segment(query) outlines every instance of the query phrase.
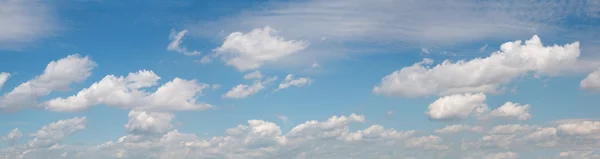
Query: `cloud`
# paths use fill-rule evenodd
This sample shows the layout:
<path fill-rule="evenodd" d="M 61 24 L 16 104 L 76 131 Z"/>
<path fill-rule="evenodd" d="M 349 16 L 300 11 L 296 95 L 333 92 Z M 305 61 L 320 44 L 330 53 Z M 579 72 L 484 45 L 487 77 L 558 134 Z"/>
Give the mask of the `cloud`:
<path fill-rule="evenodd" d="M 312 0 L 297 2 L 279 2 L 267 3 L 256 8 L 242 11 L 238 14 L 213 21 L 201 21 L 190 25 L 190 30 L 206 36 L 214 36 L 222 30 L 227 31 L 245 30 L 263 26 L 267 24 L 284 31 L 286 37 L 297 38 L 306 38 L 312 41 L 321 41 L 322 37 L 327 37 L 326 42 L 333 41 L 365 42 L 382 41 L 391 41 L 395 43 L 452 45 L 480 40 L 510 38 L 522 35 L 530 35 L 537 32 L 546 33 L 552 33 L 566 28 L 559 23 L 572 17 L 597 19 L 597 9 L 600 4 L 592 1 L 588 1 L 580 3 L 571 3 L 540 1 L 527 1 L 516 3 L 509 1 L 496 1 L 492 2 L 480 1 L 445 1 L 433 3 L 411 0 L 398 0 L 394 1 L 380 0 L 367 2 L 359 0 L 336 0 L 330 1 Z M 571 25 L 591 25 L 587 23 Z M 379 12 L 370 12 L 375 9 Z"/>
<path fill-rule="evenodd" d="M 532 117 L 530 113 L 529 114 L 530 105 L 522 105 L 518 103 L 508 102 L 501 106 L 491 111 L 485 102 L 486 98 L 485 94 L 481 93 L 475 94 L 467 93 L 465 94 L 457 94 L 441 97 L 429 105 L 428 110 L 424 113 L 428 116 L 430 120 L 459 120 L 468 118 L 473 113 L 479 120 L 500 119 L 511 119 L 526 120 Z"/>
<path fill-rule="evenodd" d="M 44 1 L 30 0 L 2 0 L 0 3 L 1 8 L 0 9 L 0 49 L 18 49 L 29 43 L 48 37 L 56 33 L 60 27 L 57 22 L 57 17 L 55 13 L 54 8 L 51 4 Z"/>
<path fill-rule="evenodd" d="M 600 91 L 600 68 L 591 73 L 584 79 L 580 82 L 580 88 L 584 90 L 593 91 Z"/>
<path fill-rule="evenodd" d="M 261 79 L 263 76 L 260 71 L 256 71 L 249 73 L 245 75 L 244 76 L 243 78 L 248 80 L 249 79 Z"/>
<path fill-rule="evenodd" d="M 581 122 L 575 122 L 562 124 L 557 127 L 558 131 L 562 133 L 562 134 L 574 136 L 588 136 L 592 135 L 593 136 L 600 137 L 600 121 L 583 121 Z"/>
<path fill-rule="evenodd" d="M 381 81 L 381 83 L 373 88 L 373 93 L 393 96 L 412 97 L 424 96 L 436 94 L 440 95 L 444 95 L 456 93 L 493 93 L 498 92 L 499 87 L 508 84 L 517 77 L 533 73 L 538 76 L 548 76 L 552 77 L 564 74 L 567 70 L 580 69 L 577 65 L 580 52 L 579 47 L 579 42 L 564 45 L 544 46 L 538 36 L 534 36 L 529 40 L 525 41 L 524 46 L 520 40 L 502 44 L 499 51 L 493 53 L 487 57 L 468 60 L 461 60 L 454 62 L 446 60 L 439 64 L 432 67 L 433 60 L 426 59 L 411 66 L 405 67 L 386 76 Z"/>
<path fill-rule="evenodd" d="M 274 92 L 277 91 L 284 89 L 286 89 L 292 86 L 301 87 L 308 85 L 312 83 L 312 79 L 305 77 L 293 78 L 295 77 L 291 74 L 288 74 L 284 80 L 280 83 L 278 88 L 274 90 Z"/>
<path fill-rule="evenodd" d="M 1 90 L 5 83 L 8 79 L 10 77 L 10 73 L 2 72 L 0 72 L 0 90 Z"/>
<path fill-rule="evenodd" d="M 0 109 L 4 109 L 6 111 L 15 111 L 24 108 L 33 107 L 37 105 L 38 98 L 48 95 L 51 91 L 67 91 L 72 83 L 76 83 L 81 82 L 91 75 L 91 71 L 97 64 L 88 57 L 82 57 L 78 54 L 74 54 L 59 60 L 50 62 L 47 66 L 42 74 L 29 81 L 21 84 L 9 92 L 0 97 Z"/>
<path fill-rule="evenodd" d="M 530 118 L 531 118 L 531 114 L 529 113 L 530 105 L 521 105 L 518 103 L 506 102 L 505 104 L 498 108 L 480 117 L 484 119 L 495 118 L 502 118 L 509 119 L 514 118 L 520 120 L 526 120 Z"/>
<path fill-rule="evenodd" d="M 465 131 L 466 132 L 475 132 L 479 133 L 484 131 L 484 128 L 480 126 L 462 125 L 450 125 L 440 129 L 436 129 L 434 132 L 440 134 L 456 134 L 456 133 Z"/>
<path fill-rule="evenodd" d="M 23 136 L 21 132 L 18 128 L 16 128 L 14 129 L 5 136 L 1 138 L 0 139 L 7 141 L 13 142 L 18 139 L 22 137 Z"/>
<path fill-rule="evenodd" d="M 489 44 L 486 44 L 480 48 L 479 51 L 479 52 L 483 52 L 487 49 L 488 45 Z"/>
<path fill-rule="evenodd" d="M 511 152 L 502 152 L 493 154 L 487 156 L 486 159 L 515 159 L 519 158 L 519 155 L 517 153 Z"/>
<path fill-rule="evenodd" d="M 256 80 L 255 81 L 253 85 L 240 84 L 234 87 L 226 93 L 222 95 L 223 98 L 236 99 L 241 99 L 257 93 L 265 88 L 265 85 L 277 80 L 277 76 L 273 76 L 262 81 L 260 79 Z"/>
<path fill-rule="evenodd" d="M 43 126 L 40 130 L 30 135 L 36 138 L 29 141 L 28 146 L 31 148 L 48 147 L 53 145 L 59 142 L 63 139 L 71 135 L 77 131 L 85 129 L 85 125 L 87 120 L 86 117 L 76 117 L 71 119 L 62 120 Z"/>
<path fill-rule="evenodd" d="M 429 54 L 430 53 L 429 49 L 425 48 L 421 48 L 421 52 L 425 54 Z"/>
<path fill-rule="evenodd" d="M 63 112 L 81 111 L 89 108 L 95 105 L 103 104 L 120 108 L 142 110 L 167 111 L 198 110 L 204 110 L 212 107 L 212 105 L 204 103 L 198 102 L 196 98 L 203 95 L 205 89 L 209 88 L 209 84 L 199 83 L 195 80 L 187 80 L 176 78 L 168 82 L 157 88 L 155 92 L 151 93 L 144 91 L 143 88 L 155 86 L 160 78 L 153 71 L 145 70 L 141 70 L 137 72 L 129 73 L 127 77 L 110 75 L 105 76 L 102 80 L 93 84 L 88 88 L 83 89 L 76 94 L 65 98 L 58 98 L 52 99 L 44 103 L 48 110 Z"/>
<path fill-rule="evenodd" d="M 132 134 L 141 135 L 161 135 L 161 136 L 165 134 L 173 129 L 173 125 L 171 124 L 171 120 L 175 117 L 172 113 L 156 112 L 150 112 L 131 110 L 128 115 L 129 116 L 129 120 L 125 127 L 128 132 Z"/>
<path fill-rule="evenodd" d="M 254 29 L 248 33 L 236 32 L 231 33 L 225 40 L 222 45 L 214 50 L 215 52 L 214 57 L 219 57 L 229 65 L 233 66 L 240 71 L 245 71 L 259 68 L 264 64 L 268 62 L 272 62 L 295 53 L 306 48 L 309 45 L 304 41 L 285 40 L 281 37 L 276 35 L 276 30 L 268 26 L 267 27 Z"/>
<path fill-rule="evenodd" d="M 199 55 L 202 53 L 200 52 L 195 50 L 191 51 L 187 51 L 189 50 L 185 47 L 180 45 L 183 43 L 183 38 L 188 31 L 189 30 L 183 30 L 179 32 L 174 31 L 176 30 L 171 30 L 171 34 L 170 32 L 169 38 L 171 41 L 168 46 L 166 50 L 178 52 L 188 56 L 192 56 Z"/>
<path fill-rule="evenodd" d="M 432 120 L 453 120 L 464 119 L 468 117 L 473 111 L 480 113 L 487 109 L 487 105 L 484 103 L 486 98 L 485 94 L 472 94 L 469 93 L 465 94 L 458 94 L 442 97 L 430 104 L 428 110 L 425 114 Z"/>
<path fill-rule="evenodd" d="M 444 134 L 448 139 L 433 135 L 427 135 L 427 132 L 412 130 L 402 131 L 389 128 L 376 124 L 368 125 L 363 129 L 350 128 L 368 123 L 365 116 L 356 114 L 333 116 L 324 120 L 310 120 L 297 125 L 287 132 L 283 131 L 276 123 L 254 119 L 225 130 L 223 134 L 210 137 L 199 137 L 195 134 L 181 132 L 175 129 L 171 123 L 175 116 L 170 113 L 148 112 L 132 110 L 129 114 L 129 121 L 125 127 L 129 134 L 114 140 L 91 146 L 62 144 L 59 141 L 85 127 L 85 117 L 58 121 L 45 126 L 36 133 L 38 140 L 46 139 L 50 141 L 40 147 L 18 146 L 14 148 L 0 148 L 0 158 L 86 158 L 90 159 L 101 158 L 262 158 L 270 159 L 281 158 L 330 158 L 334 159 L 351 158 L 513 158 L 520 157 L 523 150 L 529 150 L 525 156 L 538 156 L 542 158 L 551 158 L 558 155 L 567 158 L 597 157 L 593 150 L 600 148 L 598 136 L 594 128 L 595 121 L 563 123 L 555 126 L 521 125 L 499 125 L 468 136 L 460 135 Z M 457 127 L 480 127 L 475 125 L 462 125 Z M 575 130 L 570 134 L 561 129 Z M 562 124 L 574 124 L 578 126 L 571 126 Z M 454 138 L 460 142 L 456 144 Z"/>

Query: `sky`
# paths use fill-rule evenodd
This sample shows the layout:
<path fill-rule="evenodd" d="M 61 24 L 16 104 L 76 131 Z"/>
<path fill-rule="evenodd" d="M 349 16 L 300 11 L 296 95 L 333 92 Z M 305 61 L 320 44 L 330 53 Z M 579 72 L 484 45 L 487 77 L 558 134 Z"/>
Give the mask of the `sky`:
<path fill-rule="evenodd" d="M 232 0 L 228 1 L 154 0 L 77 0 L 55 1 L 29 0 L 0 0 L 0 159 L 35 158 L 99 158 L 152 159 L 156 158 L 291 159 L 402 158 L 429 159 L 533 159 L 593 159 L 600 157 L 600 2 L 592 0 L 557 1 L 546 0 L 500 1 L 339 0 Z"/>

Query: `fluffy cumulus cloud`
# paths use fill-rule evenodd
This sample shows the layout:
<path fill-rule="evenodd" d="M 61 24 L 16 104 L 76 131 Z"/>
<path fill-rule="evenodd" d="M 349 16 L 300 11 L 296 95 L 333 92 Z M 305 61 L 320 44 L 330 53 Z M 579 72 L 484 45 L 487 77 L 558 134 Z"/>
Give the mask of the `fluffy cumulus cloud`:
<path fill-rule="evenodd" d="M 487 105 L 484 103 L 486 98 L 485 94 L 456 94 L 454 95 L 446 96 L 439 99 L 430 104 L 428 110 L 425 114 L 432 120 L 451 120 L 464 119 L 468 117 L 472 112 L 482 113 L 487 109 Z"/>
<path fill-rule="evenodd" d="M 166 83 L 159 87 L 152 93 L 147 92 L 142 88 L 147 88 L 152 86 L 156 86 L 160 77 L 156 75 L 153 71 L 145 70 L 141 70 L 137 72 L 130 73 L 125 77 L 122 76 L 108 75 L 101 80 L 82 90 L 72 96 L 64 98 L 56 98 L 45 102 L 46 109 L 54 111 L 77 111 L 84 110 L 98 104 L 103 104 L 122 108 L 142 110 L 174 111 L 185 110 L 201 110 L 213 107 L 209 104 L 203 103 L 196 101 L 197 96 L 203 95 L 205 90 L 210 87 L 208 84 L 200 83 L 195 80 L 187 80 L 176 78 Z"/>
<path fill-rule="evenodd" d="M 588 75 L 587 77 L 580 82 L 580 88 L 585 90 L 592 91 L 600 91 L 600 69 L 598 69 Z"/>
<path fill-rule="evenodd" d="M 272 83 L 273 81 L 277 80 L 277 76 L 273 76 L 264 80 L 258 79 L 254 81 L 254 84 L 250 85 L 244 84 L 240 84 L 235 86 L 230 90 L 221 96 L 224 98 L 235 99 L 241 99 L 257 93 L 264 89 L 266 84 Z M 252 75 L 254 73 L 252 73 L 248 75 Z"/>
<path fill-rule="evenodd" d="M 59 27 L 56 22 L 57 19 L 53 9 L 52 4 L 44 1 L 30 0 L 1 0 L 0 3 L 0 25 L 0 49 L 17 49 L 24 44 L 47 37 L 56 32 Z"/>
<path fill-rule="evenodd" d="M 307 43 L 303 41 L 286 40 L 283 38 L 276 35 L 277 31 L 267 25 L 266 27 L 254 29 L 248 33 L 234 32 L 227 36 L 222 45 L 214 50 L 216 54 L 206 57 L 219 57 L 229 65 L 230 65 L 241 71 L 256 69 L 260 67 L 267 62 L 272 62 L 295 53 L 306 48 L 307 47 Z M 207 59 L 202 61 L 208 61 Z"/>
<path fill-rule="evenodd" d="M 129 116 L 129 120 L 125 127 L 128 132 L 132 134 L 149 135 L 162 135 L 173 129 L 173 125 L 171 123 L 174 117 L 174 115 L 170 113 L 158 112 L 150 112 L 131 110 L 128 115 Z"/>
<path fill-rule="evenodd" d="M 555 76 L 560 75 L 569 70 L 579 68 L 578 63 L 578 58 L 580 54 L 579 46 L 579 42 L 562 45 L 544 46 L 538 36 L 534 36 L 528 40 L 524 44 L 519 40 L 502 44 L 499 51 L 493 53 L 487 57 L 471 59 L 472 60 L 461 60 L 454 62 L 446 60 L 439 64 L 433 66 L 433 60 L 426 59 L 411 66 L 405 67 L 386 76 L 381 81 L 381 83 L 373 88 L 373 93 L 395 96 L 411 97 L 432 95 L 433 94 L 444 95 L 456 93 L 492 93 L 500 91 L 501 87 L 509 83 L 517 77 L 526 75 L 530 73 L 540 76 Z"/>
<path fill-rule="evenodd" d="M 8 79 L 10 77 L 10 73 L 2 72 L 0 72 L 0 91 L 4 85 L 4 84 Z"/>
<path fill-rule="evenodd" d="M 530 118 L 531 118 L 531 114 L 529 113 L 530 105 L 521 105 L 517 103 L 510 102 L 506 102 L 505 104 L 494 110 L 481 117 L 481 118 L 485 119 L 494 118 L 505 118 L 512 119 L 510 118 L 521 120 L 526 120 Z"/>
<path fill-rule="evenodd" d="M 425 113 L 429 118 L 431 120 L 458 120 L 465 119 L 472 115 L 481 120 L 498 119 L 509 119 L 526 120 L 530 118 L 531 114 L 529 113 L 530 105 L 522 105 L 518 103 L 508 102 L 501 106 L 493 110 L 491 110 L 485 102 L 486 98 L 486 95 L 482 93 L 475 94 L 469 93 L 464 94 L 455 94 L 442 97 L 438 99 L 429 105 L 428 109 Z"/>
<path fill-rule="evenodd" d="M 169 40 L 171 40 L 171 41 L 167 47 L 167 50 L 172 51 L 178 52 L 188 56 L 192 56 L 201 54 L 201 52 L 195 50 L 193 51 L 188 51 L 188 49 L 186 47 L 182 46 L 183 41 L 183 37 L 185 36 L 188 31 L 189 30 L 183 30 L 179 32 L 174 31 L 176 30 L 171 30 L 171 34 L 169 36 Z"/>
<path fill-rule="evenodd" d="M 32 107 L 36 107 L 38 98 L 48 95 L 53 91 L 65 91 L 69 90 L 69 86 L 73 83 L 81 82 L 91 75 L 91 71 L 97 64 L 88 57 L 83 57 L 77 54 L 73 54 L 59 60 L 50 62 L 47 66 L 42 74 L 33 79 L 19 85 L 11 91 L 0 97 L 0 109 L 7 111 L 13 111 L 24 108 Z"/>
<path fill-rule="evenodd" d="M 273 91 L 276 91 L 286 89 L 292 86 L 298 87 L 302 87 L 308 85 L 312 82 L 312 79 L 305 77 L 294 78 L 294 75 L 290 74 L 289 73 L 281 83 L 280 83 L 278 88 Z"/>

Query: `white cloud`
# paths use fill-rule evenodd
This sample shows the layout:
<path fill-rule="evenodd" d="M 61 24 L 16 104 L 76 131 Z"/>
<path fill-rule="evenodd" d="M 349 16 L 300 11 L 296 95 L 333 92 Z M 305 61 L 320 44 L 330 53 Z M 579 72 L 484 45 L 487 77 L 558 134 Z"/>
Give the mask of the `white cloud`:
<path fill-rule="evenodd" d="M 493 154 L 487 156 L 486 159 L 515 159 L 519 158 L 519 155 L 517 153 L 511 152 L 502 152 Z"/>
<path fill-rule="evenodd" d="M 565 135 L 578 136 L 584 136 L 595 135 L 595 136 L 600 138 L 600 121 L 584 121 L 580 122 L 576 122 L 560 124 L 557 128 L 560 133 Z"/>
<path fill-rule="evenodd" d="M 71 119 L 61 120 L 44 126 L 39 130 L 35 133 L 30 135 L 36 138 L 29 141 L 28 146 L 32 148 L 44 147 L 48 147 L 53 145 L 59 142 L 63 139 L 69 136 L 77 131 L 85 129 L 85 125 L 87 120 L 86 117 L 76 117 Z"/>
<path fill-rule="evenodd" d="M 308 85 L 312 83 L 312 79 L 305 77 L 293 78 L 295 77 L 291 74 L 288 74 L 284 80 L 280 83 L 278 88 L 273 91 L 276 91 L 288 88 L 292 86 L 301 87 Z"/>
<path fill-rule="evenodd" d="M 67 91 L 72 83 L 76 83 L 81 82 L 91 75 L 91 71 L 97 64 L 88 57 L 82 57 L 78 54 L 74 54 L 59 60 L 50 62 L 44 71 L 44 73 L 27 82 L 21 84 L 9 92 L 0 97 L 0 108 L 10 111 L 18 110 L 24 108 L 36 106 L 38 98 L 48 95 L 51 91 Z"/>
<path fill-rule="evenodd" d="M 257 70 L 257 71 L 252 72 L 245 75 L 244 76 L 243 78 L 246 79 L 261 79 L 263 76 L 260 71 Z"/>
<path fill-rule="evenodd" d="M 240 84 L 234 87 L 226 93 L 221 96 L 224 98 L 237 99 L 241 99 L 257 93 L 265 88 L 265 85 L 270 83 L 276 80 L 278 78 L 275 76 L 269 78 L 262 81 L 260 79 L 255 81 L 253 85 Z"/>
<path fill-rule="evenodd" d="M 421 48 L 421 52 L 425 54 L 429 54 L 430 53 L 429 49 L 425 48 Z"/>
<path fill-rule="evenodd" d="M 169 38 L 171 41 L 168 46 L 166 50 L 178 52 L 188 56 L 200 55 L 202 53 L 200 52 L 195 50 L 191 51 L 188 51 L 187 47 L 181 46 L 183 42 L 183 38 L 188 31 L 189 30 L 183 30 L 179 32 L 174 31 L 176 30 L 171 30 L 171 34 L 170 32 Z"/>
<path fill-rule="evenodd" d="M 442 97 L 435 101 L 429 105 L 428 110 L 425 114 L 432 120 L 452 120 L 465 119 L 474 111 L 481 113 L 485 110 L 487 110 L 487 105 L 484 103 L 486 98 L 485 94 L 472 94 L 468 93 L 466 94 L 458 94 Z"/>
<path fill-rule="evenodd" d="M 580 88 L 585 90 L 594 91 L 600 91 L 600 69 L 598 69 L 588 75 L 587 77 L 580 82 Z"/>
<path fill-rule="evenodd" d="M 528 125 L 514 124 L 510 124 L 512 125 L 500 125 L 493 127 L 491 131 L 488 133 L 493 134 L 512 134 L 523 133 L 528 132 L 536 128 Z"/>
<path fill-rule="evenodd" d="M 521 105 L 518 103 L 506 102 L 505 104 L 498 108 L 480 117 L 484 118 L 482 119 L 497 118 L 502 118 L 509 119 L 514 118 L 520 120 L 526 120 L 530 118 L 531 118 L 531 114 L 529 113 L 530 105 Z"/>
<path fill-rule="evenodd" d="M 489 44 L 486 44 L 480 48 L 479 51 L 479 52 L 483 52 L 487 49 L 488 45 Z"/>
<path fill-rule="evenodd" d="M 314 68 L 312 69 L 316 68 L 320 68 L 321 67 L 320 64 L 319 64 L 315 62 L 311 65 L 311 68 Z"/>
<path fill-rule="evenodd" d="M 3 140 L 13 142 L 18 139 L 22 137 L 23 136 L 21 132 L 18 128 L 16 128 L 14 129 L 5 136 L 1 138 Z"/>
<path fill-rule="evenodd" d="M 405 147 L 410 148 L 417 148 L 415 147 L 426 149 L 437 149 L 441 150 L 448 149 L 449 147 L 445 145 L 441 145 L 439 144 L 443 141 L 442 140 L 440 137 L 431 135 L 429 136 L 417 137 L 407 140 Z"/>
<path fill-rule="evenodd" d="M 169 111 L 192 110 L 202 110 L 213 107 L 210 104 L 200 103 L 196 100 L 197 96 L 202 96 L 205 89 L 209 88 L 209 84 L 199 83 L 194 80 L 187 80 L 176 78 L 168 82 L 157 88 L 156 92 L 149 93 L 141 89 L 144 88 L 155 86 L 160 78 L 154 72 L 146 70 L 141 70 L 134 73 L 130 73 L 127 77 L 108 75 L 101 80 L 82 90 L 75 95 L 65 98 L 57 98 L 50 100 L 45 103 L 46 109 L 54 111 L 79 111 L 87 109 L 95 105 L 102 104 L 123 108 L 142 110 Z"/>
<path fill-rule="evenodd" d="M 483 2 L 479 1 L 445 1 L 434 3 L 410 0 L 399 0 L 393 1 L 379 0 L 367 2 L 359 0 L 336 0 L 330 1 L 308 0 L 299 2 L 279 2 L 267 3 L 265 7 L 242 11 L 236 15 L 210 22 L 202 21 L 190 28 L 207 36 L 213 36 L 222 30 L 228 31 L 261 27 L 267 24 L 286 31 L 286 36 L 301 38 L 308 38 L 312 41 L 320 41 L 323 37 L 327 37 L 327 41 L 385 41 L 434 44 L 448 44 L 465 43 L 485 39 L 494 39 L 531 34 L 535 32 L 544 32 L 563 27 L 555 23 L 573 16 L 597 16 L 597 9 L 600 4 L 590 1 L 579 3 L 572 3 L 537 1 L 528 1 L 517 3 L 506 1 Z M 379 12 L 370 12 L 375 9 Z"/>
<path fill-rule="evenodd" d="M 157 112 L 150 112 L 131 110 L 128 115 L 129 116 L 129 120 L 125 127 L 129 133 L 139 135 L 163 135 L 172 130 L 173 126 L 171 122 L 175 116 L 171 113 Z"/>
<path fill-rule="evenodd" d="M 54 10 L 51 4 L 44 1 L 30 0 L 2 0 L 0 3 L 0 25 L 0 49 L 17 49 L 28 43 L 50 36 L 58 30 L 59 28 Z"/>
<path fill-rule="evenodd" d="M 526 120 L 532 117 L 530 113 L 529 114 L 530 105 L 522 105 L 518 103 L 508 102 L 496 109 L 490 111 L 489 107 L 485 104 L 486 96 L 482 93 L 475 94 L 469 93 L 464 94 L 457 94 L 441 97 L 429 105 L 428 110 L 424 113 L 432 120 L 458 120 L 468 118 L 473 112 L 479 120 L 498 119 L 511 119 Z"/>
<path fill-rule="evenodd" d="M 491 93 L 498 92 L 500 87 L 509 83 L 517 77 L 532 73 L 542 76 L 555 76 L 563 74 L 566 70 L 579 69 L 576 66 L 580 52 L 579 47 L 579 42 L 564 45 L 544 46 L 538 36 L 533 36 L 530 40 L 526 40 L 524 46 L 520 40 L 502 44 L 499 51 L 493 53 L 488 57 L 453 62 L 446 60 L 439 64 L 432 67 L 433 61 L 430 59 L 426 59 L 411 66 L 400 69 L 384 77 L 381 81 L 381 83 L 373 88 L 373 93 L 397 96 L 412 97 L 432 95 L 433 94 L 444 95 L 456 93 Z"/>
<path fill-rule="evenodd" d="M 0 72 L 0 90 L 1 90 L 5 83 L 8 79 L 10 77 L 10 73 L 2 72 Z"/>
<path fill-rule="evenodd" d="M 287 41 L 275 34 L 276 30 L 268 26 L 267 27 L 254 29 L 248 33 L 236 32 L 231 33 L 225 40 L 221 46 L 215 49 L 214 49 L 216 57 L 221 57 L 227 64 L 232 66 L 241 71 L 256 69 L 260 67 L 267 62 L 271 62 L 276 61 L 284 57 L 295 53 L 306 48 L 307 47 L 307 43 L 303 41 Z"/>
<path fill-rule="evenodd" d="M 593 156 L 594 151 L 563 151 L 565 152 L 560 152 L 558 156 L 559 158 L 574 159 L 589 159 L 600 158 L 600 155 L 597 155 Z"/>
<path fill-rule="evenodd" d="M 484 128 L 480 126 L 462 125 L 450 125 L 440 129 L 436 129 L 434 132 L 440 134 L 456 134 L 456 133 L 465 131 L 466 132 L 475 132 L 479 133 L 484 131 Z"/>

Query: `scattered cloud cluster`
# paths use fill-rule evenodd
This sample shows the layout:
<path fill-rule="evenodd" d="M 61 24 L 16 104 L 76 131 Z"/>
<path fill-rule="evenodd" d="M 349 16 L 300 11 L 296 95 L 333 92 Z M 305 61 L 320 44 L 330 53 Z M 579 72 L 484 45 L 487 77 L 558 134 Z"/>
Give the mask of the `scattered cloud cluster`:
<path fill-rule="evenodd" d="M 35 137 L 26 144 L 0 149 L 0 158 L 37 158 L 41 156 L 56 158 L 490 158 L 519 158 L 524 149 L 536 147 L 534 154 L 541 158 L 590 158 L 599 157 L 595 149 L 600 148 L 599 139 L 600 121 L 575 121 L 546 126 L 513 124 L 492 126 L 478 125 L 453 125 L 438 129 L 434 132 L 444 136 L 438 136 L 414 130 L 398 130 L 386 128 L 382 125 L 374 124 L 362 129 L 352 129 L 353 125 L 365 125 L 367 119 L 364 115 L 351 114 L 347 116 L 333 116 L 326 120 L 311 120 L 297 125 L 286 133 L 275 123 L 262 120 L 249 120 L 244 124 L 225 130 L 223 135 L 203 139 L 192 133 L 184 133 L 177 130 L 173 125 L 174 114 L 131 110 L 128 123 L 124 127 L 129 134 L 117 139 L 86 147 L 80 147 L 59 143 L 65 138 L 86 128 L 86 117 L 79 117 L 58 121 L 44 126 L 30 136 Z M 469 137 L 457 135 L 458 132 L 469 133 Z M 462 138 L 458 141 L 451 138 Z"/>

